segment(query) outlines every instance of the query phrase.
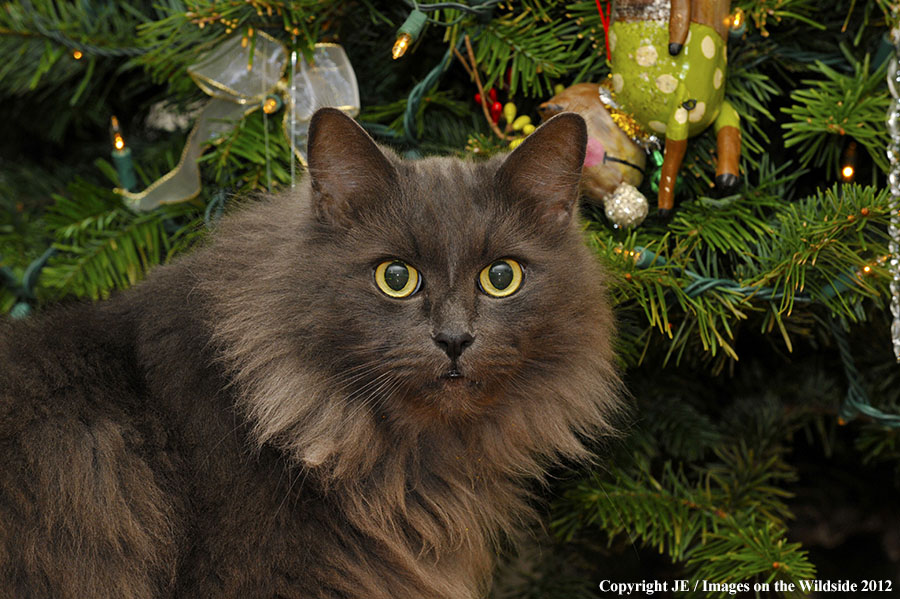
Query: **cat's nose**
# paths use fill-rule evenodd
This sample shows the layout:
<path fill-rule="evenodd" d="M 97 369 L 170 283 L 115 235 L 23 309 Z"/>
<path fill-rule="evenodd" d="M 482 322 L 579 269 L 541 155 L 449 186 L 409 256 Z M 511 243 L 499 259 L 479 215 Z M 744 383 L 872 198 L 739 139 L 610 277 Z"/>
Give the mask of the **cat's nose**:
<path fill-rule="evenodd" d="M 433 337 L 435 344 L 443 350 L 449 356 L 451 360 L 455 360 L 459 358 L 464 350 L 472 344 L 474 340 L 473 336 L 467 333 L 453 333 L 441 332 Z"/>

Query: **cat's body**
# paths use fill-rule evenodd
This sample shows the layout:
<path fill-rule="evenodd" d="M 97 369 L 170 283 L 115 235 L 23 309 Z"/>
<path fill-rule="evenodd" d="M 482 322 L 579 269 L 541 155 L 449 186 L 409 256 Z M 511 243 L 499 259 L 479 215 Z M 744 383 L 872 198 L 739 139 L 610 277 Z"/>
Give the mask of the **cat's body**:
<path fill-rule="evenodd" d="M 485 591 L 497 542 L 529 516 L 524 483 L 559 457 L 586 457 L 579 436 L 607 431 L 617 384 L 610 353 L 610 318 L 593 258 L 584 246 L 572 215 L 584 145 L 584 124 L 570 114 L 537 132 L 508 159 L 468 165 L 447 158 L 405 163 L 380 153 L 356 125 L 335 111 L 319 112 L 310 133 L 310 185 L 295 196 L 285 195 L 227 218 L 209 245 L 171 266 L 160 268 L 135 289 L 100 304 L 57 309 L 31 322 L 0 328 L 0 598 L 160 598 L 165 597 L 474 599 Z M 521 288 L 505 297 L 490 297 L 478 284 L 479 271 L 505 257 L 523 264 Z M 406 298 L 388 297 L 372 279 L 379 263 L 400 261 L 417 269 L 422 283 Z M 564 142 L 576 147 L 545 158 L 556 171 L 543 172 L 536 158 Z"/>

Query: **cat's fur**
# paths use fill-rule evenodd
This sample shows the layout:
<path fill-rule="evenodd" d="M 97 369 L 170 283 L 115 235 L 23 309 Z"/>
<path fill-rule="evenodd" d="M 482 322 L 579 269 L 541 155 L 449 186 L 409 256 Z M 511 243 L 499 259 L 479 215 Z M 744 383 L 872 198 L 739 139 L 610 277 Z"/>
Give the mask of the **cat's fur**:
<path fill-rule="evenodd" d="M 498 540 L 530 518 L 525 483 L 560 458 L 586 458 L 582 438 L 610 432 L 609 416 L 615 411 L 617 380 L 610 349 L 611 319 L 595 260 L 585 245 L 574 213 L 587 133 L 580 117 L 564 113 L 537 130 L 512 154 L 478 164 L 437 157 L 409 163 L 379 149 L 353 120 L 327 108 L 315 115 L 310 132 L 309 179 L 302 189 L 252 206 L 223 221 L 206 247 L 151 274 L 147 281 L 107 302 L 55 309 L 24 323 L 2 325 L 0 340 L 0 597 L 73 599 L 174 597 L 346 599 L 476 598 L 485 592 Z M 374 286 L 373 266 L 396 256 L 417 267 L 424 280 L 421 292 L 402 300 L 389 298 Z M 475 283 L 480 269 L 505 256 L 525 264 L 525 281 L 517 293 L 502 299 L 485 296 Z M 457 360 L 464 379 L 446 380 L 451 358 L 432 339 L 441 332 L 471 333 L 475 340 Z"/>

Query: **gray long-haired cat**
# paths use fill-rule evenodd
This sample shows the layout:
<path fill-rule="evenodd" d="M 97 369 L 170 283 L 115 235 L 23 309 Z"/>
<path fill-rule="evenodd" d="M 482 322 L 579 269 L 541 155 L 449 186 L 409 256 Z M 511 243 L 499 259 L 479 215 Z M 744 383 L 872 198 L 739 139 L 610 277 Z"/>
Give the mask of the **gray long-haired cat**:
<path fill-rule="evenodd" d="M 309 175 L 302 190 L 254 205 L 224 220 L 207 247 L 153 273 L 145 283 L 104 303 L 57 308 L 24 323 L 2 325 L 0 343 L 0 598 L 260 598 L 471 599 L 485 594 L 498 541 L 518 529 L 530 514 L 526 483 L 561 458 L 588 458 L 582 439 L 609 432 L 618 384 L 610 349 L 611 319 L 599 272 L 574 216 L 587 135 L 581 117 L 563 113 L 542 126 L 511 154 L 478 164 L 440 157 L 407 163 L 380 149 L 351 118 L 327 108 L 315 114 L 310 130 Z"/>

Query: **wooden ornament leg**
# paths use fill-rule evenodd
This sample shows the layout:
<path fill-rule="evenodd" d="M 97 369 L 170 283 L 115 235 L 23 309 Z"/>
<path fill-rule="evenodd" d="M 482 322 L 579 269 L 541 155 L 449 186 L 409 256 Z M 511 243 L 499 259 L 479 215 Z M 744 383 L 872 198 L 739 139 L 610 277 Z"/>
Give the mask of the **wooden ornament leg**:
<path fill-rule="evenodd" d="M 667 138 L 665 145 L 664 160 L 661 169 L 661 175 L 659 184 L 658 203 L 658 208 L 661 216 L 667 216 L 674 207 L 674 192 L 676 179 L 682 163 L 687 147 L 687 139 L 678 140 L 674 140 Z"/>
<path fill-rule="evenodd" d="M 735 187 L 739 178 L 739 162 L 740 156 L 741 134 L 738 128 L 729 126 L 721 128 L 717 135 L 717 145 L 718 157 L 715 180 L 717 188 L 728 190 Z"/>
<path fill-rule="evenodd" d="M 668 48 L 670 55 L 674 56 L 678 54 L 681 50 L 686 41 L 689 31 L 691 20 L 691 4 L 690 0 L 671 0 L 671 4 L 669 22 L 669 44 Z"/>
<path fill-rule="evenodd" d="M 737 184 L 739 177 L 739 165 L 741 150 L 741 139 L 740 120 L 736 111 L 728 102 L 724 102 L 719 115 L 715 123 L 715 128 L 717 135 L 717 153 L 716 184 L 717 188 L 727 190 L 732 189 Z"/>

